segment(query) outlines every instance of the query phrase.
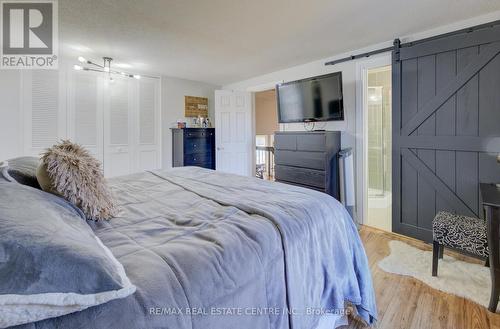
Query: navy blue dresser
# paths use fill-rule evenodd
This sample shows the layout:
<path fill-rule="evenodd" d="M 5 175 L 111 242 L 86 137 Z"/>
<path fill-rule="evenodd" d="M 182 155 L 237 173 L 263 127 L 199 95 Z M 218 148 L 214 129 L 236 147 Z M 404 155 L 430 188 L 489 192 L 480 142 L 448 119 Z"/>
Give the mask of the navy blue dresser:
<path fill-rule="evenodd" d="M 172 128 L 172 167 L 191 166 L 196 166 L 211 169 L 215 169 L 215 128 L 183 128 L 185 129 Z"/>

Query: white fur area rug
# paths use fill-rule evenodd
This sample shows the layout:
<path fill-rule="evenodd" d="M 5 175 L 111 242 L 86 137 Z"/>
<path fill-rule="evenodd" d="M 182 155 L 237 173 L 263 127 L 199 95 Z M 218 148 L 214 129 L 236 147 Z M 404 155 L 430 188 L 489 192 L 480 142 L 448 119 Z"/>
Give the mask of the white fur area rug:
<path fill-rule="evenodd" d="M 458 260 L 444 254 L 444 258 L 439 260 L 437 277 L 432 277 L 432 252 L 419 249 L 411 246 L 403 242 L 394 240 L 389 242 L 391 252 L 389 256 L 379 261 L 378 266 L 386 272 L 414 277 L 433 288 L 441 291 L 468 299 L 487 308 L 489 303 L 491 284 L 490 269 L 480 264 L 474 264 Z"/>

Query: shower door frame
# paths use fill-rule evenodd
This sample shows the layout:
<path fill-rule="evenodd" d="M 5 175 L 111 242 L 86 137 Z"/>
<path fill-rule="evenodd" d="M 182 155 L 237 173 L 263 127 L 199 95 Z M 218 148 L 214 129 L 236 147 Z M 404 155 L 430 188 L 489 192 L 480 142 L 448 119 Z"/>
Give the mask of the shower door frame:
<path fill-rule="evenodd" d="M 368 118 L 367 111 L 368 107 L 367 100 L 368 76 L 368 71 L 374 69 L 392 65 L 391 54 L 382 54 L 377 56 L 359 61 L 356 65 L 356 151 L 356 161 L 357 165 L 356 172 L 357 179 L 356 186 L 357 191 L 356 193 L 357 201 L 356 217 L 361 224 L 367 223 L 368 197 L 368 133 Z M 390 176 L 392 173 L 388 173 Z"/>

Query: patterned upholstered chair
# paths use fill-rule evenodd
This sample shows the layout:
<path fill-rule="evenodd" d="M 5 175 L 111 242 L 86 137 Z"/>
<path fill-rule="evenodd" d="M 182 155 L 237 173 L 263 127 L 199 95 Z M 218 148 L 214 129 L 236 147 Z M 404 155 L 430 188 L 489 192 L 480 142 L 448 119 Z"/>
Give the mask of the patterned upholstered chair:
<path fill-rule="evenodd" d="M 488 259 L 489 253 L 487 238 L 487 226 L 484 220 L 476 218 L 457 215 L 447 212 L 442 211 L 437 214 L 433 221 L 433 252 L 432 275 L 437 277 L 438 267 L 438 260 L 443 257 L 443 251 L 445 247 L 463 251 L 471 255 L 486 259 Z"/>
<path fill-rule="evenodd" d="M 448 212 L 442 211 L 437 214 L 432 223 L 432 234 L 433 238 L 432 253 L 432 276 L 437 276 L 438 262 L 440 258 L 443 258 L 443 251 L 445 247 L 463 251 L 470 255 L 482 258 L 486 258 L 486 266 L 489 266 L 489 255 L 490 251 L 488 246 L 487 229 L 486 221 L 478 218 L 455 215 Z M 496 281 L 491 289 L 490 304 L 488 310 L 492 312 L 496 312 L 498 301 L 498 292 Z"/>

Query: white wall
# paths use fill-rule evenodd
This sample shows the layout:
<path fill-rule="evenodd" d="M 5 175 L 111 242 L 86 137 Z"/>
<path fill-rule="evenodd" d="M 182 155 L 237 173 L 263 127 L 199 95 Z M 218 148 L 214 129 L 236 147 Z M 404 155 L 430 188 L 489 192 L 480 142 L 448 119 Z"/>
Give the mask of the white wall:
<path fill-rule="evenodd" d="M 340 54 L 304 64 L 273 72 L 246 80 L 225 85 L 223 89 L 246 91 L 257 91 L 271 88 L 275 83 L 292 81 L 325 74 L 341 71 L 343 79 L 343 85 L 345 118 L 345 122 L 338 122 L 316 123 L 316 129 L 320 129 L 342 131 L 342 148 L 352 147 L 356 155 L 356 144 L 362 145 L 360 140 L 364 138 L 361 131 L 356 129 L 356 107 L 362 105 L 356 103 L 356 84 L 359 80 L 357 68 L 365 59 L 346 62 L 332 66 L 325 66 L 324 64 L 329 61 L 377 49 L 392 46 L 392 40 L 369 46 L 362 49 L 354 50 L 348 53 Z M 403 43 L 417 40 L 453 31 L 498 20 L 500 20 L 500 12 L 494 12 L 487 15 L 473 18 L 408 36 L 399 36 L 395 30 L 394 36 L 399 38 Z M 291 123 L 293 124 L 280 124 L 280 129 L 286 131 L 290 130 L 295 131 L 304 130 L 303 124 Z M 359 187 L 361 182 L 357 180 L 357 208 L 361 204 L 360 199 L 361 192 Z M 362 175 L 361 167 L 355 160 L 356 178 Z M 371 60 L 378 57 L 387 56 L 387 54 L 383 54 L 378 56 L 373 56 L 368 59 Z"/>
<path fill-rule="evenodd" d="M 178 120 L 188 121 L 184 116 L 184 96 L 208 97 L 209 101 L 209 116 L 213 126 L 215 121 L 214 115 L 215 111 L 214 102 L 214 94 L 216 89 L 220 89 L 220 86 L 195 81 L 163 76 L 162 81 L 162 168 L 170 168 L 172 164 L 172 134 L 170 128 L 175 127 Z"/>
<path fill-rule="evenodd" d="M 21 90 L 20 71 L 16 70 L 0 70 L 0 161 L 18 156 L 18 150 L 22 148 L 22 143 L 21 136 L 18 132 L 21 126 L 20 95 Z"/>

